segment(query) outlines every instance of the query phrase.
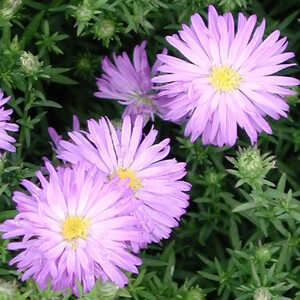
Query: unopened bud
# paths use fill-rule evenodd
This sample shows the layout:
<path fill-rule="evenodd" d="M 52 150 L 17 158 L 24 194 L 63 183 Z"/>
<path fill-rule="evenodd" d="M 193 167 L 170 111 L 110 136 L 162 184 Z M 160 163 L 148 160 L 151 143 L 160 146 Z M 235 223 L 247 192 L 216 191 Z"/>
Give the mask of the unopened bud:
<path fill-rule="evenodd" d="M 17 288 L 15 282 L 7 281 L 0 279 L 0 299 L 4 299 L 3 300 L 7 299 L 7 300 L 11 299 L 15 299 Z"/>
<path fill-rule="evenodd" d="M 109 39 L 113 37 L 115 32 L 116 27 L 114 21 L 109 19 L 99 19 L 94 25 L 94 34 L 96 38 L 101 39 Z"/>
<path fill-rule="evenodd" d="M 13 16 L 22 2 L 22 0 L 4 0 L 0 6 L 0 18 L 2 18 L 5 20 L 10 20 Z"/>
<path fill-rule="evenodd" d="M 260 288 L 256 290 L 254 296 L 254 300 L 271 300 L 272 296 L 270 292 L 269 293 L 268 289 L 264 288 Z"/>
<path fill-rule="evenodd" d="M 269 156 L 269 153 L 261 155 L 260 150 L 255 147 L 250 147 L 245 149 L 240 149 L 236 159 L 229 157 L 228 160 L 233 163 L 237 170 L 229 170 L 229 172 L 235 175 L 241 179 L 241 183 L 247 182 L 249 185 L 262 184 L 265 177 L 269 170 L 275 167 L 274 156 Z"/>
<path fill-rule="evenodd" d="M 271 259 L 271 254 L 269 249 L 265 247 L 261 247 L 259 248 L 258 248 L 256 252 L 256 256 L 257 260 L 263 263 L 265 263 Z"/>
<path fill-rule="evenodd" d="M 44 63 L 39 62 L 38 57 L 33 55 L 31 52 L 28 52 L 24 51 L 21 56 L 20 59 L 21 63 L 21 67 L 25 74 L 33 76 L 37 75 L 40 71 L 43 64 Z"/>

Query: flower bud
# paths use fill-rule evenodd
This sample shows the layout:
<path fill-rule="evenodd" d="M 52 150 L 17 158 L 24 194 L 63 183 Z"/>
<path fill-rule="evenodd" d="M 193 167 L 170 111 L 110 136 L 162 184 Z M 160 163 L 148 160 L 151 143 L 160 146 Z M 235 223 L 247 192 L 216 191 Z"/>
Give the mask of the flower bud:
<path fill-rule="evenodd" d="M 10 281 L 6 281 L 2 279 L 0 279 L 0 299 L 4 300 L 7 299 L 7 300 L 12 299 L 17 299 L 15 298 L 16 296 L 17 288 L 15 282 Z"/>
<path fill-rule="evenodd" d="M 75 14 L 76 20 L 77 18 L 78 23 L 86 23 L 90 21 L 93 16 L 93 10 L 88 7 L 84 6 L 85 5 L 81 5 L 77 7 Z"/>
<path fill-rule="evenodd" d="M 22 0 L 4 0 L 0 6 L 0 19 L 3 18 L 1 19 L 7 20 L 7 21 L 11 19 L 21 4 L 22 2 Z"/>
<path fill-rule="evenodd" d="M 75 62 L 75 75 L 76 75 L 81 78 L 90 78 L 94 77 L 94 74 L 95 70 L 98 66 L 98 58 L 93 56 L 91 53 L 87 52 L 85 53 L 81 53 L 76 57 Z"/>
<path fill-rule="evenodd" d="M 23 71 L 26 75 L 32 76 L 36 76 L 41 70 L 43 63 L 39 61 L 37 56 L 35 56 L 30 52 L 23 51 L 20 58 L 21 63 L 21 67 Z"/>
<path fill-rule="evenodd" d="M 262 288 L 257 289 L 255 292 L 254 296 L 254 300 L 271 300 L 272 296 L 270 292 L 269 292 L 267 288 L 262 287 Z"/>
<path fill-rule="evenodd" d="M 274 156 L 269 156 L 269 153 L 261 155 L 260 150 L 255 147 L 250 147 L 245 149 L 240 149 L 237 155 L 237 159 L 232 158 L 228 158 L 229 161 L 234 164 L 234 167 L 238 170 L 228 170 L 228 171 L 241 179 L 237 184 L 237 186 L 247 182 L 250 186 L 261 185 L 268 182 L 264 179 L 270 169 L 274 168 L 275 166 Z"/>
<path fill-rule="evenodd" d="M 183 298 L 186 300 L 204 300 L 205 298 L 205 297 L 201 289 L 199 288 L 194 288 L 192 289 L 186 293 L 185 297 Z"/>
<path fill-rule="evenodd" d="M 97 39 L 110 39 L 114 36 L 116 27 L 114 21 L 109 19 L 99 19 L 94 25 L 93 29 L 94 35 Z"/>
<path fill-rule="evenodd" d="M 265 247 L 259 247 L 257 250 L 255 255 L 257 260 L 263 263 L 265 263 L 271 259 L 271 253 L 269 249 Z"/>

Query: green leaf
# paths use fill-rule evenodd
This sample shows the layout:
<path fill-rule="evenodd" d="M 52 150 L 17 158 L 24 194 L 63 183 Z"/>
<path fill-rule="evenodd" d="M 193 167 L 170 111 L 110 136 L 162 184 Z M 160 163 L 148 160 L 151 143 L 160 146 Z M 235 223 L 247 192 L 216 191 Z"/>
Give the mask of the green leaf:
<path fill-rule="evenodd" d="M 4 211 L 1 211 L 0 214 L 0 222 L 1 222 L 7 219 L 14 218 L 16 216 L 17 212 L 16 210 L 8 210 Z"/>
<path fill-rule="evenodd" d="M 285 241 L 281 249 L 280 255 L 278 260 L 276 264 L 276 272 L 278 273 L 282 272 L 282 270 L 284 266 L 289 260 L 289 248 L 288 241 Z"/>
<path fill-rule="evenodd" d="M 25 49 L 32 39 L 37 32 L 40 25 L 42 19 L 44 15 L 44 11 L 42 11 L 40 12 L 34 16 L 32 20 L 26 28 L 24 32 L 21 40 L 20 43 L 21 48 Z"/>
<path fill-rule="evenodd" d="M 131 298 L 131 296 L 129 292 L 126 288 L 121 288 L 123 289 L 119 289 L 117 293 L 118 296 L 120 297 Z"/>
<path fill-rule="evenodd" d="M 38 101 L 34 103 L 35 104 L 31 106 L 33 107 L 49 107 L 58 108 L 62 108 L 62 106 L 56 102 L 49 100 L 45 100 L 47 101 Z"/>
<path fill-rule="evenodd" d="M 78 82 L 66 76 L 62 75 L 56 75 L 50 78 L 51 81 L 67 85 L 74 85 L 78 84 Z"/>
<path fill-rule="evenodd" d="M 300 222 L 300 213 L 295 211 L 292 211 L 291 214 L 292 217 L 299 222 Z"/>
<path fill-rule="evenodd" d="M 288 26 L 292 21 L 293 23 L 294 18 L 295 20 L 298 14 L 299 14 L 299 10 L 296 11 L 292 13 L 287 17 L 279 24 L 278 29 L 281 31 L 287 27 L 288 27 Z"/>
<path fill-rule="evenodd" d="M 232 245 L 234 249 L 239 250 L 241 246 L 241 243 L 238 228 L 236 223 L 232 218 L 230 221 L 230 237 Z"/>
<path fill-rule="evenodd" d="M 3 275 L 1 276 L 6 275 L 10 275 L 11 274 L 11 270 L 7 270 L 2 268 L 0 268 L 0 275 Z"/>
<path fill-rule="evenodd" d="M 238 206 L 233 209 L 233 211 L 234 213 L 243 211 L 255 208 L 259 205 L 255 202 L 247 202 L 249 203 L 245 203 Z"/>
<path fill-rule="evenodd" d="M 143 258 L 143 265 L 147 266 L 160 267 L 164 267 L 168 266 L 168 263 L 164 261 L 159 260 L 159 259 Z"/>
<path fill-rule="evenodd" d="M 35 9 L 40 10 L 46 9 L 48 7 L 44 4 L 41 4 L 41 3 L 30 0 L 24 0 L 24 2 L 23 0 L 24 4 Z"/>
<path fill-rule="evenodd" d="M 219 282 L 219 280 L 220 280 L 218 276 L 213 274 L 202 271 L 198 271 L 199 274 L 203 277 L 210 280 L 214 281 Z"/>

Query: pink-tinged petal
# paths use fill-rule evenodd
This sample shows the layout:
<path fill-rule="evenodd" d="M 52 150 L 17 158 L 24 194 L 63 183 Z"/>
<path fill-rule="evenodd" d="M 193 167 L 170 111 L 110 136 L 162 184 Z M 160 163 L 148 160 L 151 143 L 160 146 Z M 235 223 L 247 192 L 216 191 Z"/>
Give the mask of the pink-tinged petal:
<path fill-rule="evenodd" d="M 218 17 L 219 17 L 217 12 L 214 6 L 210 5 L 208 9 L 208 28 L 211 35 L 213 39 L 215 39 L 217 42 L 219 39 L 219 35 L 217 23 Z"/>
<path fill-rule="evenodd" d="M 159 59 L 164 63 L 162 66 L 158 67 L 158 70 L 164 72 L 166 67 L 172 68 L 176 68 L 176 72 L 178 70 L 180 70 L 186 73 L 188 72 L 190 73 L 194 73 L 194 75 L 199 75 L 199 68 L 195 65 L 187 62 L 181 59 L 177 58 L 167 55 L 162 54 L 158 54 L 158 59 Z M 168 72 L 168 71 L 169 70 L 165 71 Z"/>
<path fill-rule="evenodd" d="M 205 25 L 203 21 L 203 20 L 199 14 L 195 14 L 191 16 L 191 27 L 193 31 L 196 35 L 201 46 L 208 59 L 210 58 L 209 49 L 208 51 L 209 43 L 209 38 L 208 40 L 209 33 L 208 29 Z"/>
<path fill-rule="evenodd" d="M 240 52 L 246 47 L 248 43 L 253 30 L 256 23 L 256 19 L 257 19 L 255 15 L 253 15 L 249 17 L 244 26 L 239 29 L 231 45 L 229 53 L 229 61 L 234 62 L 237 58 Z"/>
<path fill-rule="evenodd" d="M 183 30 L 179 31 L 179 35 L 182 40 L 190 46 L 188 47 L 194 49 L 194 51 L 197 51 L 197 54 L 201 60 L 201 62 L 198 61 L 198 63 L 199 67 L 206 68 L 211 64 L 209 58 L 209 57 L 204 49 L 206 45 L 201 45 L 197 36 L 194 31 L 187 26 L 183 24 Z M 208 46 L 209 41 L 207 40 L 205 42 Z"/>
<path fill-rule="evenodd" d="M 197 55 L 193 50 L 188 47 L 175 35 L 171 36 L 167 36 L 166 39 L 170 44 L 176 48 L 189 60 L 193 63 L 199 66 L 202 66 L 204 62 L 201 58 L 197 56 Z"/>
<path fill-rule="evenodd" d="M 96 145 L 99 150 L 98 150 L 101 154 L 101 162 L 104 162 L 106 166 L 106 170 L 114 170 L 117 165 L 117 160 L 115 155 L 115 151 L 111 142 L 110 138 L 106 139 L 105 136 L 106 136 L 110 137 L 110 133 L 105 119 L 101 118 L 97 123 L 95 120 L 88 120 L 87 122 L 91 137 L 90 140 Z M 100 135 L 94 134 L 100 129 L 98 128 L 103 128 L 103 132 L 102 135 Z M 105 142 L 110 140 L 110 143 Z"/>
<path fill-rule="evenodd" d="M 223 64 L 228 65 L 229 59 L 228 61 L 229 42 L 229 35 L 226 24 L 226 20 L 225 17 L 220 16 L 218 19 L 218 26 L 220 34 L 220 39 L 219 46 L 222 51 L 220 51 L 220 60 L 221 64 Z"/>
<path fill-rule="evenodd" d="M 19 127 L 17 124 L 10 123 L 10 115 L 14 112 L 12 111 L 14 110 L 10 109 L 5 110 L 3 106 L 4 105 L 10 100 L 10 97 L 3 98 L 4 94 L 0 88 L 0 149 L 5 150 L 10 152 L 14 152 L 16 151 L 16 147 L 12 145 L 16 140 L 8 134 L 8 131 L 18 131 Z M 0 153 L 1 157 L 2 153 Z"/>
<path fill-rule="evenodd" d="M 164 140 L 158 144 L 154 145 L 150 147 L 144 151 L 137 154 L 136 157 L 135 161 L 132 163 L 131 167 L 136 170 L 141 170 L 147 167 L 151 164 L 161 160 L 165 158 L 168 154 L 170 150 L 169 143 L 170 143 L 170 139 L 166 139 Z"/>
<path fill-rule="evenodd" d="M 224 16 L 227 24 L 227 28 L 229 39 L 229 43 L 231 44 L 234 38 L 235 32 L 234 25 L 234 21 L 233 17 L 231 13 L 225 13 Z"/>
<path fill-rule="evenodd" d="M 125 167 L 129 167 L 132 163 L 136 154 L 136 152 L 140 143 L 142 136 L 143 124 L 143 120 L 142 116 L 138 116 L 134 124 L 130 141 L 130 144 L 128 148 L 128 152 L 127 152 L 125 157 L 124 158 L 123 163 Z"/>
<path fill-rule="evenodd" d="M 243 14 L 239 12 L 238 15 L 238 20 L 237 31 L 241 31 L 240 30 L 245 27 L 247 20 L 247 19 L 244 14 Z"/>
<path fill-rule="evenodd" d="M 161 55 L 159 54 L 158 53 L 157 58 L 155 62 L 152 67 L 151 72 L 152 76 L 156 75 L 158 72 L 158 68 L 162 65 L 162 61 L 158 58 L 158 55 Z M 161 54 L 163 55 L 167 55 L 168 51 L 167 48 L 164 48 Z"/>
<path fill-rule="evenodd" d="M 255 82 L 259 82 L 265 85 L 269 84 L 273 85 L 284 86 L 296 86 L 300 84 L 300 80 L 299 80 L 295 78 L 284 76 L 269 76 L 259 77 L 257 76 L 256 78 L 252 78 L 251 81 Z"/>
<path fill-rule="evenodd" d="M 129 116 L 126 116 L 123 121 L 121 135 L 121 153 L 120 155 L 122 160 L 122 162 L 124 157 L 128 151 L 129 146 L 131 137 L 132 130 L 131 125 L 131 121 Z M 123 167 L 123 162 L 122 165 L 121 167 Z"/>
<path fill-rule="evenodd" d="M 239 69 L 243 64 L 243 63 L 247 62 L 248 57 L 249 57 L 259 44 L 261 43 L 263 36 L 265 28 L 265 21 L 264 18 L 260 26 L 257 27 L 250 42 L 248 44 L 246 48 L 241 50 L 236 60 L 234 61 L 233 62 L 233 66 L 235 69 Z"/>
<path fill-rule="evenodd" d="M 280 34 L 279 30 L 277 30 L 272 33 L 254 50 L 242 67 L 241 69 L 241 73 L 249 71 L 254 68 L 257 64 L 258 61 L 262 59 L 265 60 L 267 59 L 267 56 L 278 39 L 280 35 Z"/>
<path fill-rule="evenodd" d="M 297 64 L 291 63 L 293 64 L 283 64 L 274 66 L 270 66 L 260 67 L 250 71 L 245 74 L 247 80 L 251 80 L 252 77 L 263 76 L 271 75 L 272 74 L 289 67 L 291 66 L 295 66 Z M 242 77 L 244 74 L 241 73 Z"/>

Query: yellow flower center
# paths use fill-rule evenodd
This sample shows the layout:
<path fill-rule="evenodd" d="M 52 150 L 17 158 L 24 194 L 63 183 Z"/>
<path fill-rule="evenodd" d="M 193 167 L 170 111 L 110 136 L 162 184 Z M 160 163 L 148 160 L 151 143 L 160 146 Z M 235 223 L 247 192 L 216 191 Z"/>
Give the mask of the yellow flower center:
<path fill-rule="evenodd" d="M 116 172 L 119 176 L 121 179 L 128 178 L 130 179 L 129 185 L 132 190 L 136 190 L 142 187 L 141 181 L 137 176 L 135 171 L 131 169 L 127 168 L 128 169 L 118 169 Z"/>
<path fill-rule="evenodd" d="M 87 235 L 87 228 L 88 228 L 90 224 L 90 220 L 89 219 L 85 219 L 81 217 L 75 216 L 71 216 L 73 217 L 67 217 L 63 224 L 63 226 L 62 233 L 64 238 L 69 241 L 72 241 L 79 238 L 85 238 Z"/>
<path fill-rule="evenodd" d="M 216 90 L 225 92 L 232 91 L 238 88 L 241 80 L 242 80 L 242 78 L 237 71 L 236 71 L 230 67 L 226 66 L 221 66 L 215 67 L 217 66 L 213 67 L 212 66 L 211 72 L 208 78 L 208 80 L 213 86 Z"/>

